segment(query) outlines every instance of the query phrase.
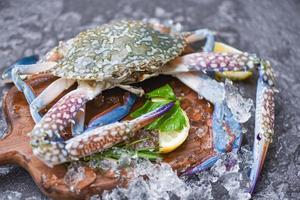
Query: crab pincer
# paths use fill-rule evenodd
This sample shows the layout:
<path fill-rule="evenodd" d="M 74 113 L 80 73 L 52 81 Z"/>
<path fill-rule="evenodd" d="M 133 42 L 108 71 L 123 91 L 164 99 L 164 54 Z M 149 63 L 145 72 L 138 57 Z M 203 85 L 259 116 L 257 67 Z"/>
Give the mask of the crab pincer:
<path fill-rule="evenodd" d="M 129 112 L 135 102 L 137 98 L 137 96 L 133 94 L 129 93 L 128 93 L 122 98 L 124 99 L 124 103 L 122 106 L 118 106 L 113 109 L 109 112 L 103 115 L 101 113 L 93 118 L 89 123 L 87 127 L 87 130 L 90 130 L 96 127 L 102 126 L 108 124 L 113 123 L 120 120 L 130 113 Z"/>
<path fill-rule="evenodd" d="M 15 68 L 16 65 L 25 65 L 34 64 L 38 62 L 39 58 L 37 55 L 32 55 L 30 56 L 24 57 L 16 61 L 16 62 L 5 69 L 2 74 L 2 79 L 6 82 L 12 82 L 12 69 Z"/>
<path fill-rule="evenodd" d="M 77 160 L 85 156 L 92 155 L 90 154 L 102 151 L 110 147 L 131 137 L 139 130 L 150 123 L 170 110 L 173 106 L 175 102 L 171 102 L 155 110 L 130 121 L 126 121 L 118 122 L 95 128 L 82 133 L 82 134 L 66 141 L 59 135 L 61 128 L 51 126 L 47 125 L 48 120 L 45 120 L 49 111 L 42 120 L 43 123 L 36 125 L 31 134 L 31 143 L 34 154 L 46 164 L 51 167 L 55 165 L 73 160 Z M 76 115 L 69 114 L 67 120 L 72 120 Z M 62 128 L 67 123 L 62 122 Z M 58 109 L 55 106 L 51 109 Z M 66 110 L 62 111 L 66 113 Z"/>

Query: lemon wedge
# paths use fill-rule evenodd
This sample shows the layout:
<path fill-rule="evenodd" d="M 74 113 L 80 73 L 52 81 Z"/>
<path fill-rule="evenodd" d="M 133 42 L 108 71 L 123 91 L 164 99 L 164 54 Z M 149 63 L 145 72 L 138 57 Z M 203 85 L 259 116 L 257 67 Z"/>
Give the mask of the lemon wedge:
<path fill-rule="evenodd" d="M 227 71 L 223 72 L 216 72 L 217 78 L 228 78 L 234 81 L 239 80 L 244 80 L 252 76 L 252 72 L 250 71 L 242 71 L 234 72 Z M 220 42 L 215 42 L 214 51 L 220 53 L 225 52 L 242 53 L 242 52 L 237 49 L 234 48 L 230 46 Z"/>
<path fill-rule="evenodd" d="M 162 132 L 160 130 L 159 135 L 159 142 L 160 150 L 159 148 L 160 153 L 168 153 L 176 149 L 177 148 L 187 139 L 190 127 L 189 119 L 188 118 L 184 110 L 182 110 L 182 114 L 183 113 L 186 120 L 186 125 L 182 130 L 178 131 Z"/>

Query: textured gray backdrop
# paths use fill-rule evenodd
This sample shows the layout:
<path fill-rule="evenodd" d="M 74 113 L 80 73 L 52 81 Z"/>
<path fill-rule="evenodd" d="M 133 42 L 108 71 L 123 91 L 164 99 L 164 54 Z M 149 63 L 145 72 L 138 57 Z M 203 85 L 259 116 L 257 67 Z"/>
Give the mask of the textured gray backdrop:
<path fill-rule="evenodd" d="M 277 86 L 280 91 L 276 98 L 276 122 L 274 142 L 271 144 L 266 162 L 256 192 L 255 199 L 300 199 L 300 109 L 300 83 L 299 79 L 300 73 L 299 63 L 300 59 L 300 1 L 292 0 L 276 0 L 272 1 L 252 0 L 245 1 L 197 0 L 188 0 L 184 1 L 176 0 L 155 0 L 151 1 L 127 0 L 119 1 L 115 0 L 105 1 L 89 0 L 85 1 L 79 0 L 54 0 L 50 1 L 18 0 L 0 0 L 0 66 L 3 68 L 22 56 L 34 53 L 43 54 L 59 41 L 70 37 L 82 30 L 113 19 L 126 18 L 142 19 L 152 17 L 163 19 L 171 19 L 183 23 L 185 30 L 206 27 L 221 32 L 219 39 L 249 52 L 254 52 L 261 56 L 269 59 L 273 64 L 278 78 Z M 24 170 L 16 166 L 6 166 L 0 169 L 0 198 L 4 191 L 11 190 L 20 192 L 23 199 L 30 197 L 35 200 L 44 198 L 40 193 L 30 177 Z M 5 123 L 1 119 L 0 128 L 2 132 L 5 128 Z M 255 83 L 250 81 L 253 88 Z M 4 84 L 0 84 L 2 91 Z"/>

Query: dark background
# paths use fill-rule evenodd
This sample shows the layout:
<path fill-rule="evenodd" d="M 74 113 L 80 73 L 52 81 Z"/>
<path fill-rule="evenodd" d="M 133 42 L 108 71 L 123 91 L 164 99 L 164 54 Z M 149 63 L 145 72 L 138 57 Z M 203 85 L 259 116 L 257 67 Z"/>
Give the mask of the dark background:
<path fill-rule="evenodd" d="M 276 117 L 275 136 L 270 148 L 254 199 L 300 199 L 300 108 L 300 68 L 299 64 L 300 58 L 300 1 L 292 0 L 275 0 L 271 1 L 253 0 L 226 1 L 216 0 L 188 0 L 184 1 L 176 0 L 154 0 L 150 1 L 126 0 L 119 1 L 115 0 L 103 1 L 89 0 L 85 1 L 79 0 L 56 1 L 12 0 L 0 0 L 0 63 L 1 69 L 9 65 L 18 58 L 35 53 L 42 55 L 59 41 L 73 36 L 83 29 L 107 22 L 113 19 L 128 18 L 140 19 L 156 17 L 160 19 L 172 19 L 183 24 L 185 30 L 191 30 L 206 27 L 220 32 L 218 39 L 246 51 L 255 53 L 270 60 L 275 68 L 277 77 L 277 87 L 280 92 L 276 97 Z M 34 196 L 30 199 L 42 199 L 43 197 L 26 171 L 16 166 L 5 166 L 0 169 L 0 198 L 4 191 L 10 190 L 20 192 L 23 199 Z M 6 128 L 3 118 L 0 122 L 1 133 Z M 247 131 L 248 137 L 251 138 L 251 132 Z M 2 82 L 0 85 L 3 91 Z M 252 84 L 253 89 L 256 84 Z"/>

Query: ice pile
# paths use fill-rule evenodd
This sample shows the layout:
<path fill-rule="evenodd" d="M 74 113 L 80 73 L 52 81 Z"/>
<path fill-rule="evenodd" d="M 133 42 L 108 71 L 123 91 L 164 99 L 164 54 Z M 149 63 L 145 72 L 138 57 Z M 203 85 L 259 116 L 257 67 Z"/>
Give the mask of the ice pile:
<path fill-rule="evenodd" d="M 0 200 L 20 200 L 22 196 L 22 194 L 20 192 L 7 190 L 8 191 L 3 192 L 0 197 Z"/>
<path fill-rule="evenodd" d="M 97 200 L 101 199 L 106 200 L 130 199 L 145 200 L 151 200 L 162 199 L 166 200 L 173 199 L 194 200 L 203 199 L 231 199 L 246 200 L 251 198 L 250 194 L 246 192 L 249 183 L 247 175 L 251 165 L 252 159 L 252 153 L 244 146 L 238 154 L 230 153 L 222 155 L 220 160 L 209 170 L 190 177 L 178 177 L 168 164 L 164 163 L 158 164 L 152 163 L 147 160 L 139 160 L 135 161 L 135 166 L 132 175 L 133 177 L 129 183 L 127 188 L 117 188 L 110 192 L 108 191 L 104 192 L 101 196 L 93 196 L 91 200 Z"/>
<path fill-rule="evenodd" d="M 13 166 L 11 165 L 2 165 L 4 166 L 0 166 L 0 176 L 3 175 L 5 175 L 9 173 L 13 168 Z"/>

